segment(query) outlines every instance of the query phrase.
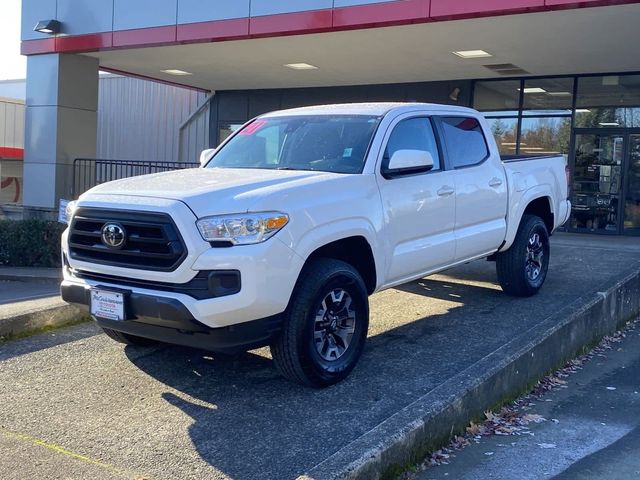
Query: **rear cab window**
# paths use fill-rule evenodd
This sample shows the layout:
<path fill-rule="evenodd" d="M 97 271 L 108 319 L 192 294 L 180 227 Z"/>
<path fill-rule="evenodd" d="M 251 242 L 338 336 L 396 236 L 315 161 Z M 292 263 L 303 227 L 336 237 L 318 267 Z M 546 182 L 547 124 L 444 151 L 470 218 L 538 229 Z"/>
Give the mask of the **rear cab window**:
<path fill-rule="evenodd" d="M 453 117 L 439 117 L 445 144 L 447 151 L 447 155 L 452 168 L 462 168 L 477 165 L 484 162 L 489 156 L 489 150 L 483 130 L 478 119 L 471 117 L 457 116 Z"/>

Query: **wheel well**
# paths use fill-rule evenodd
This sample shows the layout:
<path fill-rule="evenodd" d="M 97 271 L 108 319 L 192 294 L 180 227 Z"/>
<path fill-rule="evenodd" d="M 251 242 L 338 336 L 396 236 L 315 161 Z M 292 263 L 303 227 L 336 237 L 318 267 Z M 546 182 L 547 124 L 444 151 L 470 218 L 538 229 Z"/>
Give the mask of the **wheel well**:
<path fill-rule="evenodd" d="M 306 262 L 318 258 L 331 258 L 343 261 L 353 266 L 359 273 L 363 279 L 369 294 L 373 293 L 376 287 L 377 281 L 375 262 L 371 247 L 365 238 L 361 236 L 354 236 L 335 241 L 325 245 L 315 250 L 308 258 Z"/>
<path fill-rule="evenodd" d="M 529 214 L 538 216 L 543 220 L 550 235 L 554 227 L 554 215 L 552 211 L 550 201 L 548 197 L 542 197 L 532 201 L 526 208 L 523 215 Z"/>

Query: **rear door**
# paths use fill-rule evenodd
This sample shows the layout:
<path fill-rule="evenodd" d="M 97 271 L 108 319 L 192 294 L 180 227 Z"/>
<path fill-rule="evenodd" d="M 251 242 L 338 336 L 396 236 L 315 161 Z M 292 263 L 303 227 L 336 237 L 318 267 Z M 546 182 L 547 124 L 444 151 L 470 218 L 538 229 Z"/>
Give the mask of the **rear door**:
<path fill-rule="evenodd" d="M 508 196 L 505 170 L 496 148 L 492 154 L 479 119 L 469 116 L 443 116 L 438 118 L 438 126 L 442 135 L 448 163 L 453 170 L 456 195 L 455 220 L 455 261 L 461 261 L 495 251 L 505 239 Z"/>
<path fill-rule="evenodd" d="M 453 261 L 455 246 L 454 232 L 455 198 L 453 172 L 446 170 L 432 120 L 429 116 L 412 113 L 398 117 L 392 124 L 385 135 L 382 161 L 379 163 L 377 175 L 381 197 L 385 215 L 385 230 L 382 236 L 387 245 L 386 250 L 392 253 L 387 260 L 386 284 L 397 283 L 404 279 L 448 265 Z M 395 151 L 404 149 L 428 151 L 434 159 L 434 168 L 427 172 L 393 176 L 385 175 L 389 160 Z"/>

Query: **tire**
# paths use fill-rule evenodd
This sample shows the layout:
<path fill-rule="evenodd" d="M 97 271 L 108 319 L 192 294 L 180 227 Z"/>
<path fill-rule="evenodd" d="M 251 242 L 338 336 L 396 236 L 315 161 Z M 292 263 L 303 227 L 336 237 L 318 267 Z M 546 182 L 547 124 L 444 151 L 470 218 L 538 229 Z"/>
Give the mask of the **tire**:
<path fill-rule="evenodd" d="M 498 279 L 503 291 L 509 295 L 521 297 L 528 297 L 536 294 L 543 285 L 547 275 L 550 249 L 549 244 L 549 235 L 545 224 L 541 218 L 533 215 L 524 215 L 519 226 L 514 242 L 508 250 L 497 254 L 496 263 Z"/>
<path fill-rule="evenodd" d="M 107 328 L 102 328 L 105 334 L 112 339 L 116 341 L 127 345 L 138 346 L 150 346 L 155 345 L 160 342 L 154 340 L 136 336 Z"/>
<path fill-rule="evenodd" d="M 369 319 L 368 294 L 363 280 L 355 268 L 345 262 L 333 259 L 316 259 L 306 266 L 301 273 L 287 309 L 283 314 L 283 329 L 270 346 L 276 369 L 287 379 L 300 384 L 317 388 L 323 388 L 339 382 L 348 376 L 359 360 L 366 341 Z"/>

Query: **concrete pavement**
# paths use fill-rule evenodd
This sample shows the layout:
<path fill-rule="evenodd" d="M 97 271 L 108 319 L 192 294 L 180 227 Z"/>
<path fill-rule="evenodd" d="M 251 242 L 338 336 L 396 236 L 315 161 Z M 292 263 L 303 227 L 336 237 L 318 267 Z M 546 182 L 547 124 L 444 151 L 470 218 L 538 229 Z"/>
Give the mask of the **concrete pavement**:
<path fill-rule="evenodd" d="M 322 391 L 305 389 L 280 379 L 265 348 L 233 359 L 170 346 L 137 349 L 113 343 L 90 324 L 0 345 L 0 385 L 0 404 L 13 407 L 0 410 L 0 434 L 16 454 L 0 461 L 0 478 L 82 478 L 87 468 L 94 479 L 109 479 L 121 476 L 166 479 L 288 479 L 310 472 L 323 479 L 322 467 L 375 431 L 384 431 L 390 420 L 485 359 L 506 356 L 504 348 L 513 338 L 535 332 L 537 327 L 581 297 L 590 298 L 619 277 L 640 266 L 637 242 L 619 249 L 607 238 L 599 243 L 561 236 L 554 238 L 551 270 L 542 294 L 525 300 L 506 297 L 496 284 L 494 264 L 482 261 L 372 296 L 370 339 L 360 364 L 346 382 Z M 39 446 L 42 455 L 34 454 L 33 446 Z"/>
<path fill-rule="evenodd" d="M 497 436 L 486 438 L 460 451 L 444 465 L 431 468 L 417 476 L 417 480 L 442 480 L 446 479 L 469 480 L 497 479 L 504 480 L 532 480 L 543 479 L 566 480 L 627 480 L 640 479 L 640 328 L 636 328 L 619 343 L 614 343 L 612 349 L 591 359 L 580 371 L 566 378 L 567 384 L 543 396 L 527 412 L 542 416 L 547 421 L 530 424 L 530 434 L 517 436 Z"/>

